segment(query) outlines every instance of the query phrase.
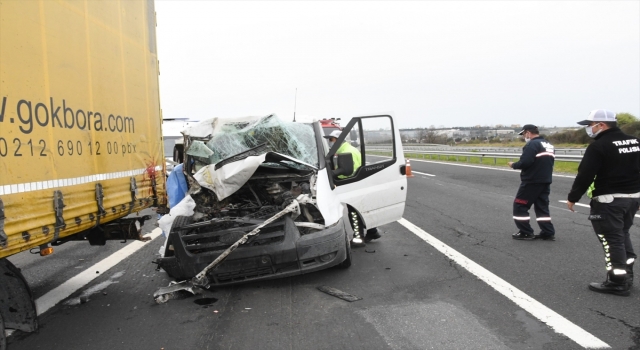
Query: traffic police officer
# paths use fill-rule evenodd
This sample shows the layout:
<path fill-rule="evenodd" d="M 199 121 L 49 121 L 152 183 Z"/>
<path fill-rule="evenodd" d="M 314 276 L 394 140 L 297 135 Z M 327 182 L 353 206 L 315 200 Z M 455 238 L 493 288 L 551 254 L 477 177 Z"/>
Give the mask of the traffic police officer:
<path fill-rule="evenodd" d="M 381 236 L 376 227 L 367 230 L 363 238 L 361 223 L 356 212 L 352 210 L 349 214 L 352 225 L 354 229 L 354 237 L 351 241 L 351 247 L 361 247 L 365 246 L 365 242 L 380 238 Z M 356 174 L 357 169 L 361 167 L 361 155 L 360 151 L 345 140 L 340 146 L 336 152 L 336 154 L 343 154 L 348 153 L 352 155 L 353 165 L 353 172 L 348 175 L 339 175 L 338 178 L 343 179 L 348 178 Z M 329 135 L 323 136 L 329 140 L 330 146 L 331 146 L 335 143 L 342 132 L 339 130 L 334 130 Z"/>
<path fill-rule="evenodd" d="M 574 204 L 579 200 L 592 183 L 594 182 L 589 219 L 597 236 L 604 248 L 607 273 L 607 281 L 600 283 L 590 283 L 589 289 L 596 292 L 625 296 L 629 296 L 633 278 L 633 264 L 636 258 L 631 242 L 629 232 L 640 203 L 640 139 L 625 134 L 618 128 L 615 113 L 600 109 L 591 112 L 585 120 L 577 123 L 586 126 L 586 133 L 597 140 L 588 146 L 578 169 L 578 173 L 568 196 L 568 209 L 573 211 Z"/>
<path fill-rule="evenodd" d="M 535 125 L 526 124 L 518 135 L 524 135 L 526 143 L 521 156 L 518 162 L 508 162 L 509 166 L 514 169 L 521 169 L 521 182 L 513 206 L 513 219 L 519 231 L 512 235 L 512 239 L 523 240 L 543 239 L 551 241 L 555 240 L 555 230 L 551 220 L 549 209 L 549 198 L 555 155 L 554 146 L 539 135 L 539 130 Z M 534 235 L 533 230 L 530 224 L 529 209 L 534 205 L 537 223 L 541 230 L 540 235 Z"/>

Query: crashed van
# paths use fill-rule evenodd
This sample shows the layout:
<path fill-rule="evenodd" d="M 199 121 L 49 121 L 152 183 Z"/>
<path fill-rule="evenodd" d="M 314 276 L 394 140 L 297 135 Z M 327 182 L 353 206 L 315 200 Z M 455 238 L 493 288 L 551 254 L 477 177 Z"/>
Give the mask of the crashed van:
<path fill-rule="evenodd" d="M 160 226 L 167 237 L 162 256 L 154 262 L 176 280 L 205 279 L 207 285 L 224 285 L 297 275 L 337 266 L 348 268 L 352 262 L 350 242 L 355 230 L 364 230 L 399 220 L 403 214 L 407 190 L 405 162 L 398 131 L 390 115 L 381 115 L 351 118 L 335 145 L 329 145 L 319 121 L 297 122 L 283 121 L 275 115 L 230 119 L 213 118 L 191 126 L 183 131 L 185 152 L 182 169 L 188 188 L 185 198 L 160 220 Z M 340 144 L 355 136 L 359 139 L 358 146 L 362 156 L 362 166 L 354 170 L 350 155 L 335 154 Z"/>

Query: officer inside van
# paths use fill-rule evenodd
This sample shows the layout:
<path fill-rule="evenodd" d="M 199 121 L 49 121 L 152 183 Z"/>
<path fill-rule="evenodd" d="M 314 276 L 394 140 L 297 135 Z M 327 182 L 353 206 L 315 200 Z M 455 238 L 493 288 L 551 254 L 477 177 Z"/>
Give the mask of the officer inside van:
<path fill-rule="evenodd" d="M 363 240 L 362 235 L 362 225 L 357 213 L 349 211 L 349 215 L 354 231 L 354 237 L 351 241 L 351 247 L 361 247 L 365 246 L 365 242 L 369 242 L 372 240 L 378 239 L 382 236 L 375 227 L 367 230 Z M 337 179 L 345 179 L 354 176 L 357 171 L 362 165 L 362 157 L 360 151 L 349 143 L 345 139 L 336 152 L 336 155 L 345 154 L 351 154 L 353 162 L 353 171 L 348 175 L 338 175 Z M 342 132 L 339 130 L 334 130 L 329 135 L 323 136 L 329 140 L 329 146 L 332 147 L 335 143 Z"/>
<path fill-rule="evenodd" d="M 345 179 L 353 176 L 361 166 L 361 155 L 360 151 L 345 140 L 340 146 L 336 152 L 336 155 L 341 154 L 351 154 L 353 162 L 353 170 L 351 174 L 347 175 L 338 175 L 337 178 L 340 179 Z M 323 136 L 329 140 L 329 146 L 332 147 L 335 143 L 342 132 L 343 131 L 338 130 L 334 130 L 329 135 Z"/>

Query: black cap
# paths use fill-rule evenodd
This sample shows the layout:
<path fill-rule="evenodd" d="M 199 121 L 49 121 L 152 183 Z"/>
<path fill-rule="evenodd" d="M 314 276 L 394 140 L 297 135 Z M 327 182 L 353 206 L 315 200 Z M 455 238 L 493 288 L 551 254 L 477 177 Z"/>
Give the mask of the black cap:
<path fill-rule="evenodd" d="M 532 124 L 525 124 L 522 129 L 518 134 L 519 135 L 523 135 L 525 131 L 531 131 L 536 134 L 540 133 L 538 131 L 538 127 Z"/>

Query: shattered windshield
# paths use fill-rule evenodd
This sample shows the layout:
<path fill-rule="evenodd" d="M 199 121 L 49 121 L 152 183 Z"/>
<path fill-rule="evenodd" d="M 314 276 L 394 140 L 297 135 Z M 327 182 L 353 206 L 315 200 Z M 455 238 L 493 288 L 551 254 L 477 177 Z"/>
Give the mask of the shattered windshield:
<path fill-rule="evenodd" d="M 314 130 L 311 124 L 300 123 L 284 121 L 274 114 L 258 118 L 218 119 L 210 121 L 205 125 L 211 128 L 211 139 L 205 144 L 208 149 L 204 152 L 198 151 L 196 156 L 208 158 L 208 164 L 215 164 L 230 157 L 263 145 L 267 151 L 280 153 L 317 167 L 318 163 L 318 155 Z M 292 162 L 287 162 L 286 166 L 301 168 L 305 166 Z"/>

